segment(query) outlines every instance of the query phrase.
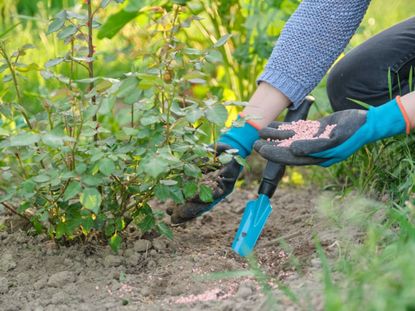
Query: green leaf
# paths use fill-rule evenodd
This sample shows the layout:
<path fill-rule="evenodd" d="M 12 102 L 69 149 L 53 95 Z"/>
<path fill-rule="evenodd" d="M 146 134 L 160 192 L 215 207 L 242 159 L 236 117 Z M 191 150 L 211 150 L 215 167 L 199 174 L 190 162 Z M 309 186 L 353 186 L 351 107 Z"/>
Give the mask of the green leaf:
<path fill-rule="evenodd" d="M 66 20 L 57 18 L 51 23 L 50 23 L 47 31 L 46 34 L 50 34 L 59 30 L 64 26 L 65 21 Z"/>
<path fill-rule="evenodd" d="M 185 48 L 182 50 L 183 54 L 190 55 L 202 55 L 203 53 L 204 52 L 200 50 L 195 48 Z"/>
<path fill-rule="evenodd" d="M 145 172 L 150 176 L 154 178 L 156 178 L 160 175 L 168 170 L 168 164 L 165 160 L 160 157 L 153 157 L 145 166 Z"/>
<path fill-rule="evenodd" d="M 60 239 L 62 237 L 66 234 L 66 223 L 62 222 L 58 223 L 55 229 L 55 235 L 56 239 Z"/>
<path fill-rule="evenodd" d="M 76 12 L 70 11 L 66 11 L 67 17 L 70 19 L 76 19 L 81 21 L 84 20 L 86 21 L 88 18 L 86 15 L 83 15 Z"/>
<path fill-rule="evenodd" d="M 190 0 L 173 0 L 173 4 L 174 3 L 181 5 L 186 5 L 186 3 Z"/>
<path fill-rule="evenodd" d="M 16 70 L 19 72 L 23 72 L 23 73 L 31 71 L 36 71 L 40 70 L 40 66 L 35 63 L 31 63 L 29 64 L 22 64 L 18 66 L 16 66 Z"/>
<path fill-rule="evenodd" d="M 178 186 L 171 186 L 170 188 L 169 186 L 170 193 L 170 197 L 175 203 L 180 204 L 184 202 L 184 198 L 183 194 L 181 190 Z"/>
<path fill-rule="evenodd" d="M 58 38 L 62 40 L 63 40 L 71 36 L 77 32 L 77 28 L 73 25 L 71 25 L 66 27 L 58 33 Z"/>
<path fill-rule="evenodd" d="M 37 48 L 32 44 L 29 43 L 24 45 L 18 50 L 23 51 L 34 49 Z"/>
<path fill-rule="evenodd" d="M 80 198 L 80 202 L 83 206 L 85 208 L 97 214 L 99 213 L 99 211 L 102 200 L 100 192 L 97 189 L 93 188 L 86 188 L 81 194 Z"/>
<path fill-rule="evenodd" d="M 192 78 L 194 79 L 190 79 L 187 81 L 193 84 L 206 84 L 206 80 L 199 78 Z"/>
<path fill-rule="evenodd" d="M 129 12 L 137 12 L 141 10 L 141 8 L 142 8 L 147 5 L 149 1 L 148 1 L 144 0 L 129 0 L 128 4 L 127 5 L 124 9 L 124 11 Z M 154 2 L 152 1 L 150 1 L 150 2 Z"/>
<path fill-rule="evenodd" d="M 203 111 L 197 107 L 194 107 L 194 108 L 187 112 L 185 118 L 191 123 L 193 123 L 200 119 L 203 115 Z"/>
<path fill-rule="evenodd" d="M 154 188 L 156 198 L 160 200 L 161 201 L 165 201 L 170 198 L 170 194 L 169 187 L 165 185 L 159 184 L 157 186 L 156 184 L 155 190 Z"/>
<path fill-rule="evenodd" d="M 206 118 L 211 122 L 219 126 L 223 126 L 227 119 L 228 115 L 228 113 L 226 109 L 223 105 L 219 104 L 215 104 L 207 108 L 206 113 Z"/>
<path fill-rule="evenodd" d="M 95 77 L 93 78 L 89 78 L 74 80 L 78 83 L 83 83 L 88 84 L 96 81 L 101 79 L 101 77 Z"/>
<path fill-rule="evenodd" d="M 200 168 L 193 164 L 190 164 L 188 163 L 184 165 L 184 171 L 185 175 L 192 177 L 199 177 L 201 175 L 201 171 Z"/>
<path fill-rule="evenodd" d="M 0 136 L 9 136 L 9 134 L 10 134 L 8 130 L 1 128 L 0 129 Z"/>
<path fill-rule="evenodd" d="M 119 249 L 121 245 L 122 241 L 122 239 L 118 233 L 117 232 L 110 238 L 109 243 L 109 244 L 111 248 L 114 252 L 118 252 Z"/>
<path fill-rule="evenodd" d="M 154 215 L 151 208 L 148 204 L 146 204 L 137 211 L 134 216 L 134 222 L 135 222 L 141 231 L 146 232 L 153 229 L 155 225 L 155 220 Z"/>
<path fill-rule="evenodd" d="M 178 182 L 175 180 L 160 180 L 160 184 L 168 186 L 176 185 Z"/>
<path fill-rule="evenodd" d="M 102 177 L 95 176 L 89 175 L 86 176 L 82 178 L 82 182 L 86 185 L 91 186 L 97 186 L 99 185 L 103 182 Z"/>
<path fill-rule="evenodd" d="M 208 52 L 208 53 L 205 57 L 205 59 L 209 62 L 214 64 L 221 63 L 223 60 L 222 54 L 217 50 L 212 50 Z"/>
<path fill-rule="evenodd" d="M 247 169 L 249 169 L 249 166 L 247 160 L 238 155 L 234 157 L 237 163 L 246 168 Z"/>
<path fill-rule="evenodd" d="M 44 183 L 50 181 L 50 176 L 43 174 L 39 174 L 41 175 L 38 175 L 34 177 L 33 176 L 33 181 L 35 181 L 37 183 Z"/>
<path fill-rule="evenodd" d="M 217 48 L 225 44 L 232 35 L 231 34 L 227 34 L 223 36 L 214 44 L 214 47 Z"/>
<path fill-rule="evenodd" d="M 46 80 L 47 80 L 53 77 L 55 75 L 52 72 L 48 71 L 42 71 L 44 70 L 40 71 L 41 76 Z"/>
<path fill-rule="evenodd" d="M 204 202 L 212 202 L 213 200 L 213 194 L 211 188 L 205 185 L 200 185 L 199 195 L 200 199 Z"/>
<path fill-rule="evenodd" d="M 123 127 L 122 129 L 125 134 L 129 136 L 136 136 L 138 134 L 139 130 L 135 128 L 127 127 Z"/>
<path fill-rule="evenodd" d="M 74 197 L 81 191 L 81 184 L 77 181 L 71 181 L 67 187 L 64 193 L 63 198 L 66 201 L 73 198 Z"/>
<path fill-rule="evenodd" d="M 128 12 L 124 10 L 122 10 L 110 16 L 107 20 L 102 26 L 98 33 L 98 37 L 99 39 L 108 38 L 110 39 L 116 35 L 126 24 L 132 20 L 137 16 L 138 16 L 138 12 Z"/>
<path fill-rule="evenodd" d="M 87 165 L 84 163 L 79 163 L 75 169 L 75 172 L 80 175 L 80 174 L 84 173 L 87 169 Z"/>
<path fill-rule="evenodd" d="M 54 135 L 49 133 L 43 136 L 42 135 L 42 139 L 43 143 L 51 147 L 59 147 L 64 145 L 64 138 L 60 136 Z"/>
<path fill-rule="evenodd" d="M 168 227 L 166 223 L 162 222 L 158 222 L 160 223 L 157 223 L 157 230 L 161 235 L 166 237 L 171 240 L 173 240 L 173 233 L 169 227 Z"/>
<path fill-rule="evenodd" d="M 88 233 L 92 228 L 94 224 L 94 219 L 93 221 L 92 217 L 85 217 L 84 219 L 83 217 L 81 224 L 83 228 L 83 232 Z"/>
<path fill-rule="evenodd" d="M 100 6 L 102 8 L 104 8 L 108 6 L 108 4 L 112 1 L 110 0 L 102 0 Z"/>
<path fill-rule="evenodd" d="M 45 67 L 48 68 L 55 66 L 61 63 L 65 60 L 65 59 L 61 57 L 59 58 L 52 59 L 48 61 L 45 63 Z"/>
<path fill-rule="evenodd" d="M 149 117 L 144 117 L 140 119 L 140 123 L 144 126 L 148 126 L 149 125 L 154 124 L 160 121 L 160 120 L 159 116 L 147 116 Z"/>
<path fill-rule="evenodd" d="M 38 142 L 40 138 L 39 135 L 30 133 L 23 133 L 10 138 L 10 146 L 15 147 L 27 146 L 32 145 Z"/>
<path fill-rule="evenodd" d="M 233 155 L 228 153 L 224 153 L 220 154 L 218 158 L 221 163 L 223 164 L 227 164 L 228 163 L 233 159 Z"/>
<path fill-rule="evenodd" d="M 122 98 L 130 96 L 132 94 L 140 93 L 137 87 L 138 85 L 138 81 L 136 77 L 129 77 L 129 78 L 122 80 L 118 89 L 117 93 L 117 97 Z"/>
<path fill-rule="evenodd" d="M 183 187 L 183 192 L 186 199 L 189 199 L 194 197 L 197 191 L 197 184 L 194 182 L 186 182 Z"/>
<path fill-rule="evenodd" d="M 10 67 L 6 64 L 4 64 L 0 66 L 0 73 L 4 72 L 5 70 L 9 68 Z"/>
<path fill-rule="evenodd" d="M 111 159 L 107 158 L 106 158 L 99 160 L 99 169 L 101 173 L 107 176 L 109 176 L 114 172 L 116 168 L 114 163 Z"/>
<path fill-rule="evenodd" d="M 13 78 L 11 74 L 8 74 L 4 76 L 2 80 L 4 83 L 11 81 Z"/>

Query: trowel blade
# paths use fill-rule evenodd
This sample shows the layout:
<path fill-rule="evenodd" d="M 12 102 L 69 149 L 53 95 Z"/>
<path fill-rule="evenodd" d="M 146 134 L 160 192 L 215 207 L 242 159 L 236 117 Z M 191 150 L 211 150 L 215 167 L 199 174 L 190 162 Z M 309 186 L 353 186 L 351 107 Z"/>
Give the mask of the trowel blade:
<path fill-rule="evenodd" d="M 272 207 L 269 200 L 268 196 L 261 194 L 258 199 L 254 200 L 248 202 L 243 215 L 241 221 L 239 228 L 236 234 L 232 245 L 232 249 L 241 256 L 247 256 L 252 252 L 269 216 L 272 210 Z"/>

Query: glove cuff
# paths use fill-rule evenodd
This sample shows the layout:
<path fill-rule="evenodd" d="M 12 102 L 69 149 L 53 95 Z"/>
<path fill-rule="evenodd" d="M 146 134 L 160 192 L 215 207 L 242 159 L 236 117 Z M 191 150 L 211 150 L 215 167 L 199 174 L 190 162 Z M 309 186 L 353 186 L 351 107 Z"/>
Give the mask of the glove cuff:
<path fill-rule="evenodd" d="M 394 99 L 380 106 L 369 109 L 367 116 L 367 123 L 372 124 L 373 136 L 372 141 L 404 133 L 407 129 L 407 122 L 398 102 L 397 99 Z"/>
<path fill-rule="evenodd" d="M 219 142 L 229 145 L 234 149 L 238 149 L 238 153 L 241 157 L 246 158 L 252 152 L 254 142 L 259 139 L 259 134 L 257 129 L 250 123 L 246 122 L 243 127 L 237 127 L 233 126 L 230 130 L 220 136 Z"/>

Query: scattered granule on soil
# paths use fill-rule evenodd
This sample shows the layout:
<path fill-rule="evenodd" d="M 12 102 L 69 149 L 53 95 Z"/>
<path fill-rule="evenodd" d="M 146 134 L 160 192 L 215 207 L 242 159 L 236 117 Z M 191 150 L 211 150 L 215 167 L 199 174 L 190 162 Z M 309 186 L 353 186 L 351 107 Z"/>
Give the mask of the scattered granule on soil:
<path fill-rule="evenodd" d="M 232 282 L 229 286 L 227 290 L 228 291 L 225 291 L 217 287 L 206 291 L 200 294 L 196 295 L 181 296 L 174 300 L 173 303 L 178 304 L 189 304 L 197 302 L 205 302 L 215 300 L 223 300 L 228 298 L 234 295 L 235 294 L 238 287 L 238 283 L 234 282 Z"/>
<path fill-rule="evenodd" d="M 290 147 L 293 142 L 299 140 L 307 140 L 324 139 L 329 139 L 332 131 L 336 126 L 336 124 L 331 125 L 327 125 L 324 130 L 320 135 L 317 135 L 320 129 L 321 125 L 319 121 L 303 120 L 298 120 L 300 121 L 295 121 L 288 124 L 279 125 L 278 130 L 287 131 L 293 131 L 296 133 L 292 137 L 282 140 L 275 140 L 279 147 Z"/>

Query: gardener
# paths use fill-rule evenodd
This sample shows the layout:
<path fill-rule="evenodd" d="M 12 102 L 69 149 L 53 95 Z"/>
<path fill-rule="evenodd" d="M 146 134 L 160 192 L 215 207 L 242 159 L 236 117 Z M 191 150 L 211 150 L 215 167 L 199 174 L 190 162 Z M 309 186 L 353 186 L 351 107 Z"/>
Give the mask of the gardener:
<path fill-rule="evenodd" d="M 314 89 L 343 50 L 358 27 L 369 5 L 370 0 L 303 0 L 284 28 L 264 71 L 258 80 L 259 86 L 240 116 L 252 118 L 242 127 L 234 127 L 219 138 L 218 153 L 230 148 L 238 150 L 240 156 L 247 157 L 253 148 L 266 159 L 290 165 L 303 165 L 318 164 L 322 166 L 328 166 L 346 159 L 365 144 L 398 134 L 407 133 L 415 126 L 415 92 L 410 93 L 409 77 L 411 68 L 415 65 L 415 18 L 411 18 L 384 31 L 352 50 L 333 67 L 328 77 L 327 86 L 328 97 L 335 113 L 319 120 L 321 134 L 329 124 L 334 127 L 328 138 L 301 140 L 295 141 L 288 146 L 280 146 L 274 141 L 288 138 L 295 133 L 291 131 L 278 130 L 278 123 L 271 123 L 285 108 L 292 109 L 298 108 L 305 96 Z M 233 160 L 220 170 L 218 188 L 214 190 L 215 203 L 209 204 L 203 203 L 197 198 L 170 212 L 174 223 L 182 222 L 193 218 L 210 209 L 232 191 L 240 171 L 239 165 Z M 351 99 L 362 101 L 372 106 L 369 110 L 363 110 L 361 106 L 354 103 Z M 392 77 L 391 100 L 388 80 L 388 76 Z"/>

